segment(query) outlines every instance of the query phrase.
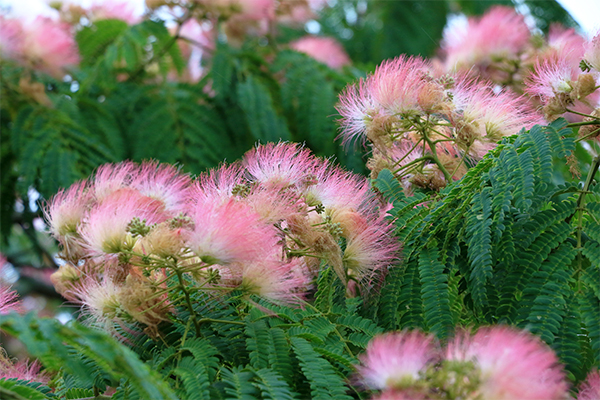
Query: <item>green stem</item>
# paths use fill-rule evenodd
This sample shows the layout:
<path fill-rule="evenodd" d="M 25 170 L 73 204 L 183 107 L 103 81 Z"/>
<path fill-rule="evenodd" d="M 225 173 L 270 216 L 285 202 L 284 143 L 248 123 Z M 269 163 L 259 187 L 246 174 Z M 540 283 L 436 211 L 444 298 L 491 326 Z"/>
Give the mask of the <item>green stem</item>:
<path fill-rule="evenodd" d="M 590 137 L 597 135 L 600 130 L 600 128 L 597 129 L 593 131 L 589 134 L 581 138 L 576 139 L 575 142 L 579 142 L 588 139 Z"/>
<path fill-rule="evenodd" d="M 596 125 L 600 124 L 600 120 L 597 119 L 593 121 L 588 121 L 572 123 L 567 124 L 567 127 L 574 127 L 590 125 Z"/>
<path fill-rule="evenodd" d="M 600 155 L 597 155 L 594 159 L 587 178 L 583 188 L 578 199 L 575 211 L 579 213 L 578 218 L 576 230 L 577 230 L 577 249 L 579 250 L 577 255 L 579 267 L 576 273 L 579 274 L 582 269 L 581 253 L 582 243 L 583 219 L 583 213 L 585 209 L 585 198 L 594 179 L 596 173 L 600 166 Z"/>
<path fill-rule="evenodd" d="M 583 113 L 573 110 L 567 108 L 566 111 L 567 112 L 575 114 L 582 116 L 596 119 L 598 117 L 595 117 L 595 116 Z"/>
<path fill-rule="evenodd" d="M 195 327 L 197 337 L 201 337 L 200 328 L 195 312 L 192 305 L 189 293 L 185 286 L 185 282 L 183 278 L 183 273 L 177 269 L 174 269 L 179 281 L 179 287 L 184 294 L 187 306 L 190 312 L 191 317 Z"/>

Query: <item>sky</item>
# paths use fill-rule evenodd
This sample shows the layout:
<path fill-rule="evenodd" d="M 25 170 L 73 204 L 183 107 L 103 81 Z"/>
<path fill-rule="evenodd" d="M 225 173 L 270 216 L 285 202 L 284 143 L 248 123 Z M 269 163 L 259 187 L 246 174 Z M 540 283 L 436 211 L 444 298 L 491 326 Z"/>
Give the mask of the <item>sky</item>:
<path fill-rule="evenodd" d="M 583 29 L 583 33 L 590 37 L 600 30 L 600 0 L 558 0 L 563 6 L 580 24 Z M 31 17 L 41 14 L 47 15 L 53 12 L 47 5 L 47 0 L 0 0 L 0 6 L 5 7 L 11 7 L 12 11 L 15 15 Z M 141 14 L 144 9 L 144 0 L 128 0 L 136 4 Z M 94 0 L 71 0 L 86 5 L 91 4 Z M 545 0 L 538 0 L 543 2 Z"/>

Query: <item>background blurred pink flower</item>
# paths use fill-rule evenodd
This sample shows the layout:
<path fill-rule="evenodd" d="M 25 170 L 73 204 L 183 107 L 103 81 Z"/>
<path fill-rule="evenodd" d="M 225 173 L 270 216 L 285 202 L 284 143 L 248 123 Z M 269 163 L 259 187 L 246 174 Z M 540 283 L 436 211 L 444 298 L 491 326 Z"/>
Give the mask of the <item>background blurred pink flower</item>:
<path fill-rule="evenodd" d="M 481 327 L 473 337 L 466 333 L 459 334 L 448 344 L 446 359 L 467 362 L 473 362 L 480 371 L 481 379 L 480 389 L 483 399 L 490 400 L 560 400 L 565 398 L 568 387 L 563 370 L 554 352 L 537 337 L 529 333 L 505 326 Z"/>
<path fill-rule="evenodd" d="M 36 69 L 39 69 L 56 77 L 61 77 L 64 73 L 64 68 L 76 66 L 80 60 L 77 45 L 68 24 L 54 21 L 52 19 L 39 16 L 25 27 L 23 41 L 23 48 L 24 57 L 29 65 Z"/>
<path fill-rule="evenodd" d="M 290 47 L 295 50 L 306 54 L 318 61 L 325 64 L 331 68 L 336 69 L 342 68 L 343 66 L 351 64 L 351 60 L 342 46 L 342 45 L 333 38 L 327 37 L 306 36 L 291 43 L 290 42 Z"/>

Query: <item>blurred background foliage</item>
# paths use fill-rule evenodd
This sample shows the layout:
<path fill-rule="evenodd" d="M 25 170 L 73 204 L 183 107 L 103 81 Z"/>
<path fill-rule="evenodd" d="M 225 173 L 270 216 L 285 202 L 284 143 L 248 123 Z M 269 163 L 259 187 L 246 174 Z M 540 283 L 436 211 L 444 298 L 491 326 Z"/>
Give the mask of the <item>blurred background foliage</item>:
<path fill-rule="evenodd" d="M 56 246 L 44 231 L 42 218 L 43 203 L 61 188 L 85 178 L 103 163 L 150 159 L 179 164 L 186 172 L 197 174 L 226 160 L 236 160 L 257 142 L 285 140 L 303 142 L 319 156 L 332 157 L 349 169 L 364 173 L 364 150 L 359 146 L 345 150 L 337 140 L 336 105 L 338 93 L 350 82 L 369 73 L 383 60 L 405 53 L 434 56 L 449 20 L 461 14 L 479 15 L 495 4 L 514 5 L 512 1 L 391 1 L 338 0 L 329 2 L 318 17 L 299 28 L 277 27 L 277 35 L 249 38 L 239 46 L 219 39 L 211 57 L 203 62 L 203 68 L 208 71 L 198 83 L 170 77 L 184 74 L 186 62 L 174 36 L 159 18 L 154 17 L 131 26 L 120 20 L 100 20 L 79 30 L 76 37 L 81 57 L 81 65 L 64 79 L 57 79 L 40 72 L 27 70 L 6 60 L 2 61 L 0 126 L 1 134 L 0 198 L 1 230 L 0 249 L 21 277 L 15 286 L 21 294 L 40 293 L 53 297 L 48 275 L 57 267 Z M 342 43 L 353 65 L 335 70 L 287 47 L 287 43 L 307 33 L 334 37 Z M 578 25 L 555 0 L 543 1 L 516 1 L 519 11 L 531 16 L 539 31 L 546 31 L 553 21 L 571 27 Z M 42 91 L 31 82 L 42 83 Z"/>

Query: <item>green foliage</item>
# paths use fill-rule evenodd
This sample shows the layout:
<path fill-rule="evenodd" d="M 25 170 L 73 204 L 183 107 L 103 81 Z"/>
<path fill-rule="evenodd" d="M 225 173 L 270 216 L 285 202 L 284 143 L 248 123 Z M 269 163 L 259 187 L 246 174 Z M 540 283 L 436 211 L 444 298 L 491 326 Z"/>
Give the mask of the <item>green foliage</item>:
<path fill-rule="evenodd" d="M 574 380 L 582 379 L 592 365 L 598 365 L 599 333 L 600 265 L 598 255 L 599 224 L 597 187 L 591 179 L 599 164 L 593 164 L 585 191 L 575 182 L 556 184 L 551 171 L 566 162 L 565 157 L 576 149 L 573 134 L 564 120 L 559 120 L 546 127 L 535 126 L 529 131 L 505 140 L 461 180 L 449 186 L 438 197 L 405 197 L 391 173 L 384 170 L 374 184 L 394 205 L 392 212 L 399 235 L 403 240 L 404 274 L 392 273 L 383 289 L 380 310 L 387 310 L 379 318 L 384 326 L 395 329 L 422 325 L 442 338 L 447 336 L 455 318 L 474 326 L 493 323 L 508 323 L 530 330 L 556 349 L 559 356 Z"/>

